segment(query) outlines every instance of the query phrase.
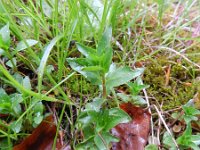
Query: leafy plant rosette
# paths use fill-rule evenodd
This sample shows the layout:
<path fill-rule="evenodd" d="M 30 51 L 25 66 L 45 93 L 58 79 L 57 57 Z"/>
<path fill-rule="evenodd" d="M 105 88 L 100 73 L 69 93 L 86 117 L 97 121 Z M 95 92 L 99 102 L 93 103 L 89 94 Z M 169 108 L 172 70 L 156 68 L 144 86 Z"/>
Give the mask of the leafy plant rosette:
<path fill-rule="evenodd" d="M 107 97 L 113 89 L 113 88 L 127 83 L 131 80 L 139 76 L 144 72 L 144 68 L 138 68 L 133 70 L 127 66 L 117 67 L 112 61 L 113 51 L 111 45 L 112 31 L 111 27 L 107 27 L 99 41 L 96 49 L 91 48 L 84 45 L 80 43 L 75 43 L 78 49 L 84 57 L 80 58 L 68 58 L 67 60 L 72 69 L 73 69 L 81 74 L 89 81 L 94 85 L 98 85 L 102 92 L 102 96 L 93 99 L 92 102 L 86 104 L 85 108 L 82 111 L 78 117 L 77 124 L 77 128 L 83 130 L 84 140 L 76 146 L 77 149 L 109 149 L 111 142 L 116 142 L 119 140 L 110 134 L 109 130 L 115 126 L 120 123 L 126 123 L 131 120 L 130 116 L 125 112 L 117 107 L 115 108 L 108 108 L 107 101 Z"/>

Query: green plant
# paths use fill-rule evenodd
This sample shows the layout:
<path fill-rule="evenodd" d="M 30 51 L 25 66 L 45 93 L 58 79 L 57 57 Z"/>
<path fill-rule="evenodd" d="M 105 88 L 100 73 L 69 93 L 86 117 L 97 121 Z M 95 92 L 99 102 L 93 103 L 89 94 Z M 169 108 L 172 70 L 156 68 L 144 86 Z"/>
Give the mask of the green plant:
<path fill-rule="evenodd" d="M 200 113 L 200 111 L 195 108 L 188 103 L 184 105 L 183 104 L 182 108 L 184 112 L 183 116 L 178 118 L 181 119 L 179 120 L 184 119 L 186 123 L 186 129 L 183 134 L 176 139 L 177 143 L 180 147 L 181 150 L 183 149 L 193 148 L 195 150 L 199 150 L 198 144 L 199 146 L 200 144 L 200 134 L 193 135 L 192 133 L 191 122 L 192 121 L 196 121 L 198 120 L 197 115 L 199 115 Z M 168 148 L 170 148 L 170 150 L 175 150 L 176 148 L 175 144 L 172 144 L 173 142 L 171 137 L 168 132 L 165 132 L 164 136 L 163 137 L 163 144 Z"/>
<path fill-rule="evenodd" d="M 143 97 L 139 95 L 141 91 L 142 90 L 149 87 L 148 85 L 144 85 L 140 76 L 133 82 L 128 82 L 127 85 L 128 85 L 130 94 L 129 95 L 127 94 L 121 93 L 117 93 L 117 96 L 123 100 L 121 101 L 127 102 L 131 102 L 136 105 L 145 105 L 146 103 L 146 101 L 142 98 Z"/>
<path fill-rule="evenodd" d="M 1 55 L 5 56 L 8 60 L 6 63 L 6 65 L 12 68 L 14 68 L 14 70 L 17 70 L 17 66 L 16 68 L 17 62 L 17 58 L 15 57 L 17 53 L 18 52 L 22 51 L 38 43 L 38 41 L 32 39 L 28 39 L 24 41 L 20 41 L 17 45 L 16 48 L 12 49 L 10 48 L 11 46 L 11 39 L 10 34 L 9 23 L 8 23 L 0 29 L 0 49 Z"/>
<path fill-rule="evenodd" d="M 120 123 L 125 123 L 130 121 L 130 117 L 124 112 L 118 108 L 106 108 L 107 99 L 107 95 L 114 89 L 112 88 L 119 86 L 128 82 L 134 78 L 142 74 L 144 68 L 138 68 L 133 70 L 128 67 L 121 67 L 117 68 L 115 64 L 112 62 L 112 58 L 113 52 L 110 44 L 112 36 L 112 31 L 111 27 L 106 28 L 104 33 L 98 42 L 97 48 L 95 49 L 91 48 L 79 43 L 76 44 L 78 49 L 85 57 L 79 58 L 68 58 L 67 60 L 72 68 L 83 75 L 88 80 L 93 84 L 99 86 L 102 92 L 102 96 L 100 98 L 96 98 L 91 102 L 86 105 L 84 110 L 80 114 L 78 118 L 77 124 L 78 129 L 82 129 L 84 136 L 84 141 L 77 146 L 77 149 L 109 149 L 110 142 L 115 142 L 118 140 L 110 134 L 109 130 L 115 126 Z"/>
<path fill-rule="evenodd" d="M 44 108 L 42 102 L 35 98 L 31 98 L 27 95 L 25 94 L 21 94 L 20 91 L 9 95 L 6 93 L 4 89 L 0 88 L 0 114 L 10 115 L 12 116 L 12 120 L 10 125 L 10 129 L 15 133 L 19 133 L 24 124 L 28 121 L 28 123 L 34 127 L 35 127 L 40 124 L 43 119 L 43 114 Z M 24 88 L 29 89 L 31 89 L 31 85 L 30 80 L 27 76 L 24 78 L 23 77 L 19 75 L 14 75 L 17 76 L 18 76 L 18 82 L 22 84 Z M 22 115 L 23 111 L 22 106 L 23 106 L 26 108 L 30 107 L 32 108 L 30 112 L 26 117 L 26 119 L 22 119 L 16 120 Z"/>

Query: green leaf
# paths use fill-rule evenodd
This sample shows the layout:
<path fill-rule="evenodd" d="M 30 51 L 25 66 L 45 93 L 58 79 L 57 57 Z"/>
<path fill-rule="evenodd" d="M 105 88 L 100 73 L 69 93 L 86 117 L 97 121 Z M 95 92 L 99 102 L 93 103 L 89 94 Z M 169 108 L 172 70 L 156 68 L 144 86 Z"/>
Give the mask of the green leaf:
<path fill-rule="evenodd" d="M 92 55 L 96 55 L 96 50 L 89 47 L 87 47 L 80 43 L 76 43 L 76 45 L 78 49 L 85 57 L 90 58 L 91 58 Z"/>
<path fill-rule="evenodd" d="M 47 0 L 42 0 L 42 9 L 45 15 L 50 18 L 52 17 L 52 7 L 45 1 Z"/>
<path fill-rule="evenodd" d="M 119 141 L 116 137 L 112 136 L 109 132 L 105 132 L 97 134 L 94 138 L 94 141 L 99 150 L 107 150 L 107 147 L 109 147 L 108 144 L 109 146 L 110 142 L 119 142 Z"/>
<path fill-rule="evenodd" d="M 97 54 L 100 55 L 101 55 L 107 51 L 111 46 L 110 45 L 112 37 L 112 28 L 111 27 L 107 27 L 103 34 L 103 35 L 100 40 L 98 44 L 97 50 Z"/>
<path fill-rule="evenodd" d="M 42 114 L 44 109 L 44 107 L 42 103 L 43 102 L 39 102 L 37 103 L 36 103 L 33 109 L 34 111 L 34 113 L 38 113 Z"/>
<path fill-rule="evenodd" d="M 91 125 L 96 127 L 92 130 L 96 130 L 94 131 L 99 132 L 102 130 L 103 130 L 103 129 L 108 121 L 109 113 L 108 115 L 108 110 L 102 110 L 101 108 L 101 110 L 97 112 L 98 111 L 91 111 L 93 110 L 87 111 L 87 115 L 84 117 L 88 119 L 87 122 L 84 123 L 87 123 L 82 125 L 86 126 L 87 124 L 87 126 Z"/>
<path fill-rule="evenodd" d="M 154 144 L 150 144 L 146 146 L 145 149 L 146 150 L 158 150 L 158 146 Z"/>
<path fill-rule="evenodd" d="M 3 102 L 5 103 L 0 103 L 0 113 L 5 114 L 10 114 L 11 110 L 11 103 L 9 102 Z"/>
<path fill-rule="evenodd" d="M 91 102 L 86 104 L 85 109 L 85 111 L 92 111 L 90 110 L 94 111 L 99 112 L 102 105 L 102 104 L 106 101 L 102 99 L 97 97 L 98 98 L 96 98 Z"/>
<path fill-rule="evenodd" d="M 187 106 L 182 106 L 183 109 L 185 114 L 184 115 L 183 117 L 187 124 L 193 120 L 195 120 L 195 121 L 199 119 L 194 115 L 199 115 L 200 113 L 200 111 L 194 108 L 195 107 Z"/>
<path fill-rule="evenodd" d="M 177 142 L 181 147 L 186 148 L 193 148 L 195 150 L 199 150 L 198 143 L 194 143 L 197 142 L 193 139 L 195 138 L 191 138 L 195 135 L 192 135 L 192 130 L 190 122 L 188 125 L 187 123 L 187 127 L 185 131 L 182 136 L 178 137 Z"/>
<path fill-rule="evenodd" d="M 77 71 L 78 72 L 82 71 L 83 68 L 86 67 L 93 65 L 92 64 L 88 59 L 84 58 L 68 58 L 66 59 L 69 64 L 73 70 Z"/>
<path fill-rule="evenodd" d="M 0 29 L 0 47 L 5 49 L 6 51 L 10 46 L 10 35 L 9 24 L 8 22 L 5 26 Z"/>
<path fill-rule="evenodd" d="M 20 103 L 23 102 L 23 98 L 21 94 L 15 93 L 10 96 L 11 97 L 12 105 L 13 114 L 11 115 L 18 117 L 19 117 L 19 116 L 21 113 L 22 112 Z"/>
<path fill-rule="evenodd" d="M 1 148 L 0 146 L 1 150 L 10 150 L 14 147 L 13 146 L 11 142 L 9 142 L 7 138 L 2 138 L 0 141 Z M 1 3 L 1 2 L 0 1 L 0 3 Z M 1 6 L 0 5 L 0 7 L 1 7 Z"/>
<path fill-rule="evenodd" d="M 136 105 L 145 105 L 148 103 L 140 96 L 131 96 L 132 99 L 131 100 L 132 103 Z"/>
<path fill-rule="evenodd" d="M 53 65 L 47 65 L 46 68 L 47 73 L 49 73 L 49 74 L 53 71 L 55 70 Z"/>
<path fill-rule="evenodd" d="M 16 72 L 13 76 L 16 81 L 21 84 L 23 84 L 23 76 L 21 74 L 17 73 Z"/>
<path fill-rule="evenodd" d="M 83 129 L 87 127 L 88 125 L 89 127 L 89 124 L 93 122 L 93 118 L 89 115 L 88 116 L 88 112 L 85 111 L 81 112 L 81 113 L 78 117 L 78 123 L 82 124 L 81 125 L 81 129 L 82 127 Z"/>
<path fill-rule="evenodd" d="M 21 51 L 30 47 L 37 44 L 39 42 L 37 41 L 32 39 L 28 39 L 24 41 L 20 41 L 17 45 L 16 49 L 17 51 Z"/>
<path fill-rule="evenodd" d="M 31 90 L 32 89 L 30 79 L 28 76 L 25 76 L 24 80 L 23 78 L 23 87 L 29 90 Z"/>
<path fill-rule="evenodd" d="M 94 142 L 94 137 L 91 137 L 91 138 L 84 141 L 80 143 L 76 146 L 76 150 L 99 150 Z"/>
<path fill-rule="evenodd" d="M 6 65 L 10 67 L 11 68 L 13 68 L 14 67 L 11 61 L 11 60 L 10 60 L 6 62 Z M 12 58 L 12 60 L 14 64 L 16 67 L 17 62 L 16 58 Z"/>
<path fill-rule="evenodd" d="M 129 102 L 131 98 L 129 97 L 131 96 L 123 93 L 117 93 L 117 96 L 124 102 Z"/>
<path fill-rule="evenodd" d="M 0 48 L 0 56 L 4 55 L 4 50 Z"/>
<path fill-rule="evenodd" d="M 89 139 L 94 138 L 95 135 L 94 126 L 90 125 L 88 126 L 87 126 L 84 128 L 83 128 L 82 132 L 83 130 L 84 136 L 84 140 L 86 141 L 87 140 L 91 140 Z"/>
<path fill-rule="evenodd" d="M 106 131 L 108 131 L 120 123 L 126 123 L 131 121 L 132 120 L 130 116 L 125 112 L 122 110 L 118 108 L 113 108 L 108 110 L 109 112 L 109 117 L 106 123 L 106 125 L 104 129 Z"/>
<path fill-rule="evenodd" d="M 134 70 L 132 70 L 128 67 L 121 67 L 113 71 L 109 71 L 107 75 L 106 76 L 106 86 L 108 90 L 109 90 L 114 87 L 119 86 L 126 83 L 136 77 L 137 77 L 143 73 L 144 69 L 145 68 L 138 68 Z"/>
<path fill-rule="evenodd" d="M 78 72 L 83 75 L 86 79 L 90 81 L 92 84 L 99 85 L 101 84 L 101 77 L 99 72 L 89 71 L 84 71 L 84 69 L 82 68 L 90 66 L 91 64 L 90 60 L 89 60 L 85 58 L 67 58 L 67 60 L 72 69 Z"/>
<path fill-rule="evenodd" d="M 88 67 L 83 67 L 82 70 L 85 71 L 95 72 L 96 71 L 103 71 L 103 68 L 99 66 L 90 66 Z"/>
<path fill-rule="evenodd" d="M 38 86 L 39 92 L 40 92 L 42 84 L 42 81 L 43 75 L 45 71 L 45 67 L 51 51 L 56 43 L 64 36 L 60 35 L 57 35 L 57 36 L 53 38 L 50 42 L 44 49 L 44 53 L 42 58 L 40 62 L 40 64 L 38 70 Z"/>
<path fill-rule="evenodd" d="M 33 108 L 34 113 L 33 126 L 35 127 L 41 123 L 43 119 L 43 115 L 44 107 L 42 103 L 43 102 L 38 102 L 38 104 L 37 102 Z"/>
<path fill-rule="evenodd" d="M 12 122 L 10 126 L 10 127 L 12 130 L 13 131 L 16 133 L 19 133 L 21 131 L 22 125 L 22 118 L 21 120 Z"/>
<path fill-rule="evenodd" d="M 117 95 L 121 100 L 122 98 L 122 101 L 126 102 L 130 102 L 136 105 L 146 105 L 147 103 L 141 96 L 137 95 L 129 95 L 122 93 L 117 93 Z"/>
<path fill-rule="evenodd" d="M 192 135 L 191 137 L 191 141 L 195 143 L 196 145 L 200 145 L 200 134 L 196 134 L 198 135 Z"/>
<path fill-rule="evenodd" d="M 104 55 L 102 55 L 103 57 L 101 63 L 102 68 L 104 68 L 106 74 L 109 70 L 109 68 L 112 62 L 113 51 L 112 48 L 107 48 L 107 49 Z"/>
<path fill-rule="evenodd" d="M 191 107 L 183 106 L 182 107 L 186 115 L 199 115 L 200 113 L 200 111 L 199 110 L 195 108 L 190 106 Z"/>
<path fill-rule="evenodd" d="M 163 143 L 165 147 L 169 149 L 169 148 L 173 148 L 176 149 L 176 145 L 175 145 L 171 136 L 169 133 L 170 132 L 165 132 L 163 136 Z"/>
<path fill-rule="evenodd" d="M 12 110 L 11 106 L 12 108 L 12 106 L 10 98 L 7 94 L 4 89 L 0 88 L 0 113 L 5 114 L 10 114 L 10 113 Z"/>
<path fill-rule="evenodd" d="M 150 87 L 148 85 L 144 85 L 142 82 L 142 80 L 139 76 L 134 82 L 135 83 L 130 82 L 126 84 L 129 86 L 131 94 L 134 95 L 138 95 L 141 90 Z"/>
<path fill-rule="evenodd" d="M 35 122 L 34 128 L 36 124 L 36 127 L 38 125 L 42 122 L 43 118 L 43 116 L 39 113 L 36 114 L 40 114 L 35 116 L 37 117 L 34 117 L 34 124 Z"/>

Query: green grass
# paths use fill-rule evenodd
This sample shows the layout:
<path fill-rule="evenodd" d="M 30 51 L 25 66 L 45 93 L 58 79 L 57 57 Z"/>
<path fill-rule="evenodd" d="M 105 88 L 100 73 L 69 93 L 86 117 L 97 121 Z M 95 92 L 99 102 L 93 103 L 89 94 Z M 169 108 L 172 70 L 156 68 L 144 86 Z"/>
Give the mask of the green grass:
<path fill-rule="evenodd" d="M 114 56 L 113 61 L 119 65 L 128 65 L 134 68 L 138 63 L 142 63 L 147 69 L 152 64 L 157 64 L 164 68 L 167 63 L 173 65 L 180 61 L 180 66 L 187 79 L 180 82 L 188 82 L 195 83 L 195 80 L 200 74 L 198 66 L 200 60 L 195 56 L 199 55 L 199 37 L 192 37 L 192 32 L 195 28 L 194 24 L 199 23 L 200 19 L 200 2 L 197 0 L 182 0 L 178 1 L 168 0 L 149 1 L 129 0 L 100 0 L 95 2 L 91 0 L 66 0 L 62 1 L 56 0 L 54 4 L 52 0 L 34 1 L 11 0 L 13 1 L 0 0 L 0 28 L 9 23 L 11 35 L 11 45 L 7 52 L 8 56 L 0 55 L 0 86 L 6 90 L 11 87 L 13 88 L 11 93 L 17 92 L 22 94 L 24 103 L 26 108 L 19 118 L 13 117 L 11 121 L 30 120 L 29 116 L 33 113 L 32 109 L 37 102 L 41 101 L 45 103 L 55 102 L 58 103 L 57 109 L 59 118 L 58 129 L 59 131 L 60 125 L 64 128 L 69 125 L 70 129 L 68 137 L 65 140 L 70 142 L 74 147 L 79 140 L 76 134 L 76 129 L 75 124 L 77 116 L 88 102 L 93 98 L 99 95 L 97 86 L 91 86 L 85 79 L 71 69 L 65 58 L 74 57 L 82 57 L 73 43 L 78 42 L 83 43 L 88 46 L 95 48 L 106 27 L 112 25 L 113 34 L 112 46 L 114 50 Z M 9 148 L 27 133 L 23 132 L 19 134 L 11 134 L 10 127 L 5 126 L 5 131 L 0 127 L 0 137 L 8 138 Z M 15 51 L 14 49 L 19 42 L 23 40 L 27 46 L 26 39 L 34 39 L 39 43 L 22 51 Z M 155 97 L 161 104 L 162 98 L 155 93 L 159 88 L 154 88 L 157 83 L 146 79 L 144 74 L 144 79 L 151 87 L 148 93 L 150 97 Z M 28 89 L 21 84 L 13 75 L 17 73 L 23 77 L 29 76 L 32 88 Z M 190 89 L 195 90 L 188 96 L 186 92 L 180 95 L 175 94 L 170 99 L 178 101 L 186 95 L 191 99 L 198 90 L 196 84 Z M 17 59 L 17 63 L 12 69 L 6 65 L 7 61 Z M 163 55 L 168 62 L 163 65 L 157 59 Z M 176 104 L 167 106 L 168 102 L 163 101 L 166 108 L 178 107 Z M 24 70 L 27 69 L 33 73 L 33 78 Z M 193 70 L 193 77 L 189 75 L 188 70 Z M 193 40 L 193 45 L 187 45 L 189 40 Z M 163 73 L 158 72 L 154 74 L 163 77 Z M 180 53 L 180 55 L 169 50 L 169 48 Z M 176 69 L 171 74 L 177 74 Z M 170 78 L 173 83 L 176 79 Z M 152 98 L 151 103 L 156 103 Z M 0 126 L 5 125 L 0 121 Z M 48 112 L 45 109 L 43 115 Z M 157 70 L 152 68 L 146 71 L 153 70 Z M 167 96 L 165 100 L 170 100 Z M 65 113 L 66 109 L 70 112 Z M 67 118 L 71 121 L 67 122 Z M 190 61 L 184 58 L 187 57 Z M 163 94 L 168 94 L 172 91 Z M 178 106 L 181 103 L 177 102 Z M 187 92 L 187 90 L 182 91 Z"/>

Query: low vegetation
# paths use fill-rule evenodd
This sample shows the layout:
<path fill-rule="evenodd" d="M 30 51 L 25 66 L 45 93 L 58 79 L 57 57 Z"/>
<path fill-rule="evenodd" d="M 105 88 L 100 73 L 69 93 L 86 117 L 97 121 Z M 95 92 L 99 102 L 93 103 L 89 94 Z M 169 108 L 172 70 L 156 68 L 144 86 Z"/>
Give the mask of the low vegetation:
<path fill-rule="evenodd" d="M 139 144 L 141 149 L 152 150 L 178 149 L 182 150 L 187 149 L 199 150 L 200 140 L 200 109 L 200 58 L 200 15 L 199 11 L 200 5 L 199 0 L 152 0 L 148 1 L 130 0 L 44 0 L 37 1 L 15 0 L 10 1 L 0 0 L 0 149 L 30 149 L 30 140 L 35 149 L 78 149 L 104 150 L 135 149 Z M 144 143 L 137 142 L 137 138 L 144 138 Z M 36 144 L 39 140 L 41 146 Z"/>

